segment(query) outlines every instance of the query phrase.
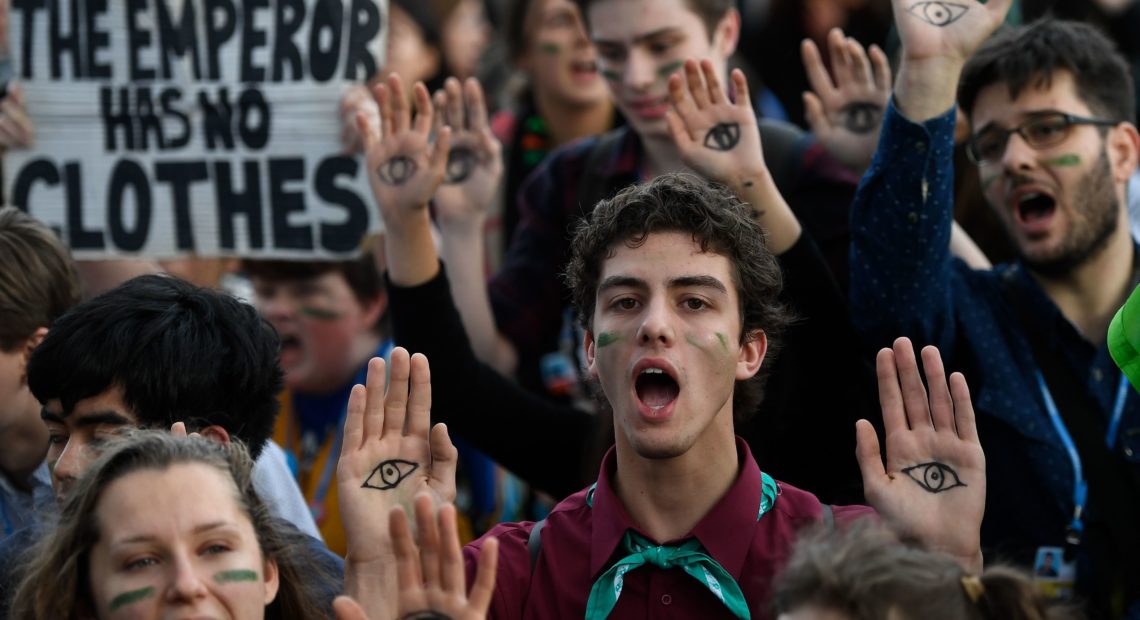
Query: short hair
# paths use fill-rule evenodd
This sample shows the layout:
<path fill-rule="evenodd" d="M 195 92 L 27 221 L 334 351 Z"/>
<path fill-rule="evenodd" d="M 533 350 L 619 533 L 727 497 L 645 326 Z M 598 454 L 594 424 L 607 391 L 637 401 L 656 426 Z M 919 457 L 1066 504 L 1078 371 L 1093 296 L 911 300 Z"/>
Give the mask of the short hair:
<path fill-rule="evenodd" d="M 357 301 L 363 305 L 371 303 L 385 290 L 383 275 L 378 269 L 375 262 L 375 252 L 381 249 L 370 249 L 364 251 L 355 259 L 336 261 L 301 261 L 254 259 L 244 259 L 241 264 L 242 271 L 251 278 L 259 278 L 273 282 L 316 279 L 328 273 L 338 273 L 343 276 Z M 389 317 L 386 308 L 372 328 L 375 332 L 382 335 L 388 332 Z"/>
<path fill-rule="evenodd" d="M 909 620 L 979 620 L 1000 618 L 1004 620 L 1061 620 L 1081 617 L 1073 608 L 1046 600 L 1039 596 L 1032 582 L 1021 570 L 1000 566 L 991 567 L 978 579 L 982 590 L 975 603 L 967 592 L 962 578 L 969 578 L 958 563 L 949 556 L 904 545 L 880 524 L 863 520 L 843 530 L 818 527 L 803 534 L 797 542 L 790 559 L 773 584 L 772 603 L 773 617 L 809 606 L 838 611 L 858 620 L 886 620 L 899 617 Z"/>
<path fill-rule="evenodd" d="M 779 348 L 779 336 L 791 317 L 779 299 L 783 284 L 781 269 L 766 243 L 766 233 L 753 217 L 754 210 L 724 186 L 709 183 L 691 174 L 673 173 L 660 176 L 649 182 L 628 187 L 610 199 L 601 201 L 589 216 L 579 223 L 571 243 L 571 256 L 566 275 L 582 325 L 591 330 L 598 286 L 604 260 L 613 256 L 617 244 L 622 243 L 631 248 L 639 247 L 651 233 L 676 232 L 690 234 L 703 251 L 724 255 L 730 263 L 740 303 L 741 343 L 755 330 L 762 330 L 768 337 L 768 353 L 762 369 L 752 379 L 737 382 L 733 398 L 735 418 L 743 419 L 754 412 L 761 399 L 765 373 Z"/>
<path fill-rule="evenodd" d="M 0 211 L 0 275 L 0 350 L 11 353 L 41 327 L 50 327 L 57 318 L 81 300 L 80 286 L 74 263 L 68 250 L 51 229 L 15 207 L 2 207 Z"/>
<path fill-rule="evenodd" d="M 1002 30 L 983 44 L 965 64 L 959 83 L 958 98 L 963 111 L 970 118 L 979 92 L 986 87 L 999 82 L 1005 82 L 1011 97 L 1015 98 L 1027 87 L 1048 87 L 1056 71 L 1065 70 L 1073 75 L 1076 95 L 1097 115 L 1118 122 L 1135 122 L 1135 94 L 1128 64 L 1108 38 L 1093 26 L 1079 22 L 1044 18 L 1024 26 Z"/>
<path fill-rule="evenodd" d="M 532 7 L 536 5 L 536 0 L 510 0 L 507 9 L 505 27 L 502 34 L 505 40 L 509 58 L 513 60 L 517 60 L 526 53 L 529 39 L 527 29 L 527 17 Z"/>
<path fill-rule="evenodd" d="M 216 424 L 247 445 L 256 459 L 271 433 L 278 409 L 277 395 L 283 386 L 283 373 L 278 363 L 279 339 L 274 329 L 250 305 L 222 292 L 196 286 L 170 276 L 144 275 L 82 303 L 60 317 L 32 355 L 28 367 L 28 385 L 40 403 L 59 398 L 66 413 L 79 401 L 98 395 L 114 387 L 121 388 L 125 402 L 144 428 L 169 428 L 174 422 L 183 421 L 193 430 Z"/>
<path fill-rule="evenodd" d="M 735 0 L 684 0 L 686 6 L 701 19 L 705 26 L 708 36 L 712 37 L 720 21 L 728 12 L 736 7 Z M 587 29 L 589 29 L 588 14 L 589 7 L 600 0 L 573 0 L 578 6 Z"/>
<path fill-rule="evenodd" d="M 50 534 L 42 537 L 24 556 L 25 575 L 17 589 L 13 602 L 13 617 L 43 620 L 74 617 L 81 604 L 91 605 L 91 590 L 88 564 L 91 550 L 100 538 L 100 525 L 95 515 L 101 495 L 115 481 L 135 472 L 151 470 L 163 471 L 180 464 L 204 464 L 219 471 L 234 484 L 238 506 L 251 522 L 264 558 L 277 561 L 280 586 L 276 598 L 266 609 L 266 618 L 286 620 L 296 618 L 330 618 L 330 611 L 321 594 L 322 589 L 336 589 L 338 579 L 306 557 L 307 547 L 299 538 L 305 535 L 290 530 L 284 522 L 271 517 L 268 507 L 256 494 L 252 478 L 252 459 L 240 441 L 224 445 L 200 438 L 178 437 L 159 431 L 136 431 L 113 442 L 97 461 L 80 476 L 74 491 L 63 505 L 57 526 Z"/>

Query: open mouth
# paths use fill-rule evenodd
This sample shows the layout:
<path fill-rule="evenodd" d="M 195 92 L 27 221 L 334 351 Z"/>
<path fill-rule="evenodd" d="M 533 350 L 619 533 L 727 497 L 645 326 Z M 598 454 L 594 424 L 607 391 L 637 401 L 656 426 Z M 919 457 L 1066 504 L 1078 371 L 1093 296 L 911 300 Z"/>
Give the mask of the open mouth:
<path fill-rule="evenodd" d="M 1056 203 L 1053 197 L 1043 193 L 1035 192 L 1027 192 L 1017 197 L 1015 206 L 1017 218 L 1023 223 L 1030 225 L 1043 221 L 1053 214 L 1056 208 Z"/>
<path fill-rule="evenodd" d="M 645 368 L 638 375 L 635 381 L 635 389 L 639 400 L 653 411 L 657 411 L 673 402 L 677 397 L 680 389 L 676 380 L 663 370 L 659 368 Z"/>
<path fill-rule="evenodd" d="M 570 65 L 571 71 L 577 76 L 597 75 L 597 66 L 595 62 L 591 60 L 577 60 L 571 62 Z"/>

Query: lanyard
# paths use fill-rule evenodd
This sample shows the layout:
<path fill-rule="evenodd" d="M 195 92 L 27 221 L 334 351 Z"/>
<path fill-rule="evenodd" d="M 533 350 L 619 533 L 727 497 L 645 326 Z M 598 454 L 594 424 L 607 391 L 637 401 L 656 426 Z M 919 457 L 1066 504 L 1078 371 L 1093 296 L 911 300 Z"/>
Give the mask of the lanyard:
<path fill-rule="evenodd" d="M 343 432 L 347 411 L 347 406 L 341 411 L 335 430 L 334 440 L 327 455 L 318 485 L 313 497 L 309 504 L 309 508 L 319 525 L 325 517 L 324 503 L 338 464 L 343 440 Z M 389 338 L 383 342 L 374 357 L 381 357 L 388 361 L 394 342 Z M 366 383 L 368 367 L 367 362 L 354 378 L 353 385 Z"/>
<path fill-rule="evenodd" d="M 1035 375 L 1050 419 L 1070 459 L 1073 468 L 1074 482 L 1074 514 L 1066 533 L 1066 542 L 1074 547 L 1080 544 L 1083 528 L 1083 513 L 1087 498 L 1087 482 L 1083 475 L 1082 464 L 1075 445 L 1064 423 L 1042 375 L 1039 369 Z M 1128 392 L 1128 379 L 1122 373 L 1105 439 L 1109 450 L 1112 450 L 1115 444 Z"/>

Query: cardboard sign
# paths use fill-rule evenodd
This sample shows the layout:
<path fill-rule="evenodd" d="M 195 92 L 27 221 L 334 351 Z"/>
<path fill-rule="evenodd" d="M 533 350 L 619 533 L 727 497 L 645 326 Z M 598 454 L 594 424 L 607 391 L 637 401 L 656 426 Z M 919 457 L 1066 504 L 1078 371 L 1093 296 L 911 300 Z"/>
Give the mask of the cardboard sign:
<path fill-rule="evenodd" d="M 155 257 L 236 255 L 269 258 L 328 258 L 355 254 L 364 235 L 380 227 L 362 157 L 341 154 L 340 98 L 350 84 L 364 82 L 379 70 L 387 21 L 385 0 L 10 0 L 10 48 L 36 131 L 33 149 L 9 151 L 4 162 L 7 201 L 55 228 L 79 259 L 133 255 Z"/>

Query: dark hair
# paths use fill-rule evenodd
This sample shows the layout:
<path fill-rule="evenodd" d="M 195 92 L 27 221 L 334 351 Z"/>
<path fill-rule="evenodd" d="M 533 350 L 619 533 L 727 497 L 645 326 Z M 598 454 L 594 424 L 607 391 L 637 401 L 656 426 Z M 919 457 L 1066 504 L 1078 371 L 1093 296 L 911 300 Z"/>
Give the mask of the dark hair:
<path fill-rule="evenodd" d="M 1000 566 L 989 568 L 975 582 L 951 557 L 904 545 L 880 524 L 864 520 L 842 530 L 818 528 L 801 536 L 787 564 L 774 583 L 772 598 L 773 617 L 806 606 L 835 610 L 857 620 L 886 620 L 897 617 L 907 620 L 1059 620 L 1082 617 L 1074 609 L 1040 598 L 1031 580 L 1022 571 Z M 975 603 L 967 589 L 971 581 L 977 586 Z"/>
<path fill-rule="evenodd" d="M 735 0 L 684 0 L 687 7 L 701 19 L 705 26 L 710 39 L 721 19 L 730 11 L 736 7 Z M 589 31 L 588 9 L 599 0 L 573 0 L 578 6 L 587 29 Z"/>
<path fill-rule="evenodd" d="M 241 266 L 242 271 L 251 278 L 258 278 L 277 283 L 294 280 L 309 280 L 318 278 L 328 273 L 338 273 L 343 276 L 357 301 L 363 305 L 369 304 L 385 291 L 383 277 L 375 262 L 375 253 L 384 251 L 381 249 L 368 249 L 355 259 L 339 261 L 298 261 L 247 259 L 242 261 Z M 389 316 L 386 308 L 372 328 L 377 334 L 384 335 L 389 331 Z"/>
<path fill-rule="evenodd" d="M 32 355 L 27 369 L 29 389 L 41 403 L 58 398 L 67 413 L 78 401 L 96 396 L 116 386 L 122 389 L 124 401 L 143 427 L 168 428 L 176 421 L 184 421 L 192 430 L 215 424 L 246 444 L 256 458 L 273 429 L 278 407 L 277 395 L 283 384 L 283 374 L 277 360 L 279 340 L 275 331 L 253 307 L 226 294 L 167 276 L 147 275 L 136 278 L 79 305 L 59 318 Z"/>
<path fill-rule="evenodd" d="M 741 344 L 756 330 L 762 330 L 768 337 L 768 353 L 761 371 L 749 380 L 737 382 L 733 397 L 734 413 L 737 420 L 752 414 L 761 400 L 765 371 L 778 350 L 780 333 L 789 320 L 789 313 L 778 300 L 783 283 L 780 267 L 766 244 L 766 234 L 753 217 L 753 209 L 725 187 L 709 183 L 694 175 L 673 173 L 660 176 L 649 182 L 626 188 L 610 199 L 600 202 L 589 217 L 579 223 L 571 244 L 571 258 L 565 274 L 582 324 L 591 330 L 602 263 L 614 254 L 615 246 L 620 243 L 632 248 L 640 246 L 651 232 L 688 232 L 703 250 L 725 256 L 731 265 L 740 302 Z"/>
<path fill-rule="evenodd" d="M 24 555 L 26 573 L 15 594 L 12 617 L 39 620 L 74 618 L 80 606 L 91 603 L 89 564 L 90 551 L 100 538 L 99 524 L 95 514 L 102 493 L 115 481 L 137 471 L 164 470 L 179 464 L 202 464 L 215 468 L 234 483 L 239 508 L 249 517 L 264 558 L 276 560 L 280 584 L 276 598 L 266 608 L 266 618 L 273 620 L 332 618 L 322 592 L 337 589 L 337 577 L 322 569 L 322 564 L 307 557 L 309 547 L 298 540 L 300 533 L 292 531 L 283 521 L 271 517 L 268 508 L 255 492 L 252 477 L 253 461 L 240 441 L 225 445 L 199 438 L 177 437 L 165 431 L 135 431 L 124 438 L 115 440 L 93 465 L 84 472 L 62 508 L 58 524 L 49 536 L 44 536 Z"/>
<path fill-rule="evenodd" d="M 1067 70 L 1073 77 L 1076 95 L 1086 103 L 1094 114 L 1110 120 L 1132 122 L 1135 117 L 1134 89 L 1131 74 L 1127 63 L 1107 37 L 1094 27 L 1085 23 L 1045 18 L 1024 26 L 1002 30 L 980 47 L 965 65 L 959 82 L 958 99 L 963 111 L 970 117 L 978 94 L 985 87 L 1002 81 L 1008 86 L 1010 97 L 1016 97 L 1027 87 L 1048 87 L 1056 71 Z"/>
<path fill-rule="evenodd" d="M 512 61 L 517 60 L 526 52 L 528 39 L 526 30 L 528 13 L 536 0 L 510 0 L 507 10 L 506 26 L 503 33 L 509 57 Z"/>
<path fill-rule="evenodd" d="M 80 300 L 80 289 L 75 266 L 67 249 L 51 229 L 15 207 L 2 207 L 0 211 L 0 310 L 0 350 L 11 353 L 41 327 L 50 327 L 54 320 Z"/>

